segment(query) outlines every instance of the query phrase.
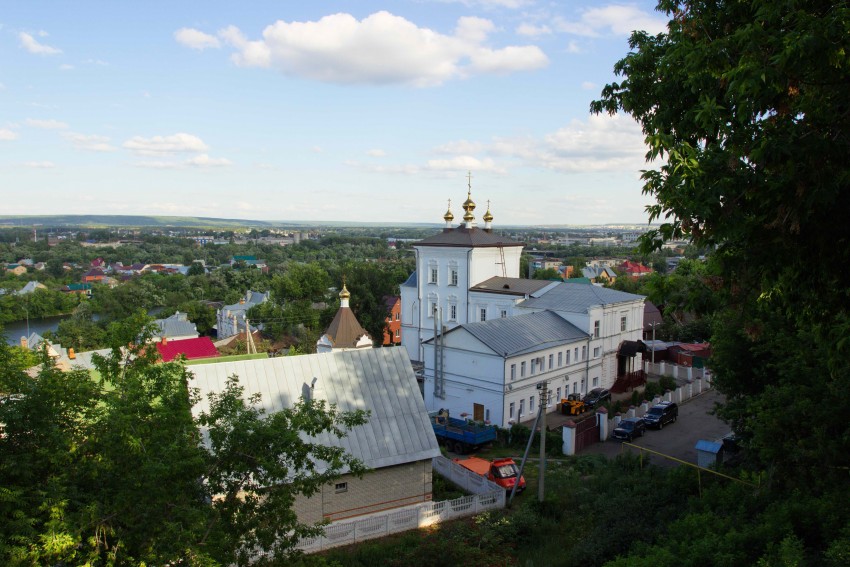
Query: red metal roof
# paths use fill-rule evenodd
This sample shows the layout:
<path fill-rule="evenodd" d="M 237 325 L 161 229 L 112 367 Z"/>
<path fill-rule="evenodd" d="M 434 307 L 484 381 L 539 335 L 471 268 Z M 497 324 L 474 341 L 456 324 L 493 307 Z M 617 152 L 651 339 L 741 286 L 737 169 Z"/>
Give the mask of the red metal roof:
<path fill-rule="evenodd" d="M 173 360 L 180 355 L 185 355 L 187 360 L 215 357 L 220 355 L 209 337 L 198 337 L 196 338 L 177 340 L 170 340 L 165 343 L 156 343 L 156 347 L 165 363 Z"/>

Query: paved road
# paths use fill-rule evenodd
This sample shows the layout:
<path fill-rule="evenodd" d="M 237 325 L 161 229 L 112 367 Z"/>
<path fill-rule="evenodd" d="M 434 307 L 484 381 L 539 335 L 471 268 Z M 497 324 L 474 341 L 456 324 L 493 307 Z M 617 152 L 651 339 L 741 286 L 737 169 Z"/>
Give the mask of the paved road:
<path fill-rule="evenodd" d="M 722 396 L 713 389 L 680 405 L 677 423 L 669 424 L 660 430 L 648 429 L 645 435 L 635 440 L 633 444 L 695 464 L 697 460 L 695 445 L 699 439 L 714 441 L 730 431 L 729 426 L 714 416 L 709 414 L 717 402 L 722 401 Z M 639 451 L 623 445 L 621 441 L 613 439 L 595 444 L 581 452 L 580 455 L 601 454 L 611 457 L 625 451 Z M 653 463 L 664 466 L 677 466 L 677 462 L 653 455 L 650 459 Z"/>

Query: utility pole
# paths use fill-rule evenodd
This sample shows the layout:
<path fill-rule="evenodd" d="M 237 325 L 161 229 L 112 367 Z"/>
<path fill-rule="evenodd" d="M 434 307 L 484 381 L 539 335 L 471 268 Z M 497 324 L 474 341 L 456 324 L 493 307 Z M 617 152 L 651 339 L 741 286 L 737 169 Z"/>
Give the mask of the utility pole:
<path fill-rule="evenodd" d="M 546 458 L 546 435 L 547 431 L 546 418 L 547 413 L 546 411 L 548 399 L 548 383 L 545 381 L 537 387 L 541 388 L 540 405 L 540 420 L 541 424 L 540 431 L 540 459 L 538 483 L 538 502 L 544 502 L 545 492 L 544 486 L 545 482 Z"/>

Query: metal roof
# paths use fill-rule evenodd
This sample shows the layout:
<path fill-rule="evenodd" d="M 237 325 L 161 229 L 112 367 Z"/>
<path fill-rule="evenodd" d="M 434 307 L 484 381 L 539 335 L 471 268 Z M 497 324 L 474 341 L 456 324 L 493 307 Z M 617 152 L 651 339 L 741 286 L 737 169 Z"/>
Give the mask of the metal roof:
<path fill-rule="evenodd" d="M 470 291 L 479 291 L 515 295 L 529 295 L 533 296 L 546 287 L 553 286 L 555 282 L 547 280 L 540 280 L 494 276 L 470 288 Z"/>
<path fill-rule="evenodd" d="M 586 313 L 590 307 L 598 305 L 602 306 L 643 299 L 643 296 L 601 287 L 599 286 L 564 282 L 557 284 L 540 297 L 527 299 L 517 305 L 522 308 L 560 311 L 578 313 Z"/>
<path fill-rule="evenodd" d="M 400 286 L 405 287 L 417 287 L 417 272 L 418 271 L 414 270 L 405 282 Z"/>
<path fill-rule="evenodd" d="M 471 228 L 458 227 L 454 228 L 445 229 L 441 232 L 417 242 L 412 245 L 415 246 L 470 247 L 485 247 L 524 246 L 524 244 L 483 229 L 475 227 Z"/>
<path fill-rule="evenodd" d="M 471 323 L 453 329 L 447 334 L 464 329 L 496 353 L 506 357 L 532 352 L 587 339 L 590 336 L 552 311 L 544 311 L 503 318 Z"/>
<path fill-rule="evenodd" d="M 178 312 L 167 318 L 154 320 L 154 324 L 158 326 L 159 332 L 154 335 L 158 337 L 184 337 L 189 336 L 198 337 L 199 335 L 195 324 L 188 320 L 188 314 Z"/>
<path fill-rule="evenodd" d="M 235 375 L 239 377 L 246 398 L 257 393 L 261 394 L 261 405 L 269 413 L 293 406 L 302 394 L 309 391 L 313 378 L 317 379 L 312 395 L 333 404 L 341 411 L 371 410 L 368 423 L 354 428 L 341 438 L 325 433 L 315 438 L 316 442 L 329 446 L 340 446 L 348 453 L 362 460 L 369 468 L 379 468 L 428 459 L 439 455 L 440 451 L 409 360 L 405 349 L 395 348 L 372 349 L 205 364 L 188 367 L 195 377 L 189 387 L 199 388 L 202 399 L 192 410 L 195 415 L 209 409 L 208 393 L 223 391 L 228 377 Z"/>

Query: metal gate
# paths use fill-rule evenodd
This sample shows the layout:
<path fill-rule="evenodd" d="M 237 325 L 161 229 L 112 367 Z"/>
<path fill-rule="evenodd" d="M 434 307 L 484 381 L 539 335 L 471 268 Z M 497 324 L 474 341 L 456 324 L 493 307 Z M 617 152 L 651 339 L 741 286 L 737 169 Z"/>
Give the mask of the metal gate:
<path fill-rule="evenodd" d="M 597 415 L 595 413 L 576 424 L 576 428 L 575 449 L 577 453 L 600 440 L 600 428 Z"/>

